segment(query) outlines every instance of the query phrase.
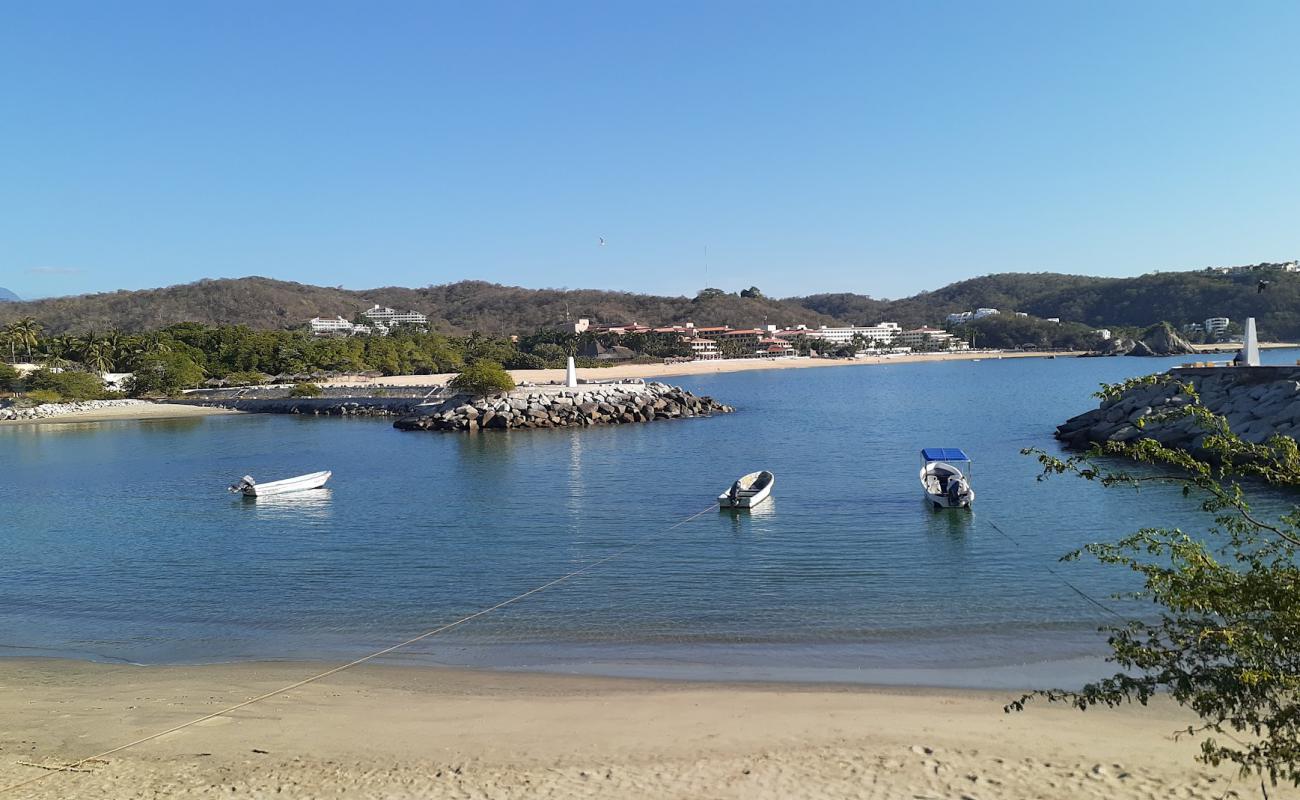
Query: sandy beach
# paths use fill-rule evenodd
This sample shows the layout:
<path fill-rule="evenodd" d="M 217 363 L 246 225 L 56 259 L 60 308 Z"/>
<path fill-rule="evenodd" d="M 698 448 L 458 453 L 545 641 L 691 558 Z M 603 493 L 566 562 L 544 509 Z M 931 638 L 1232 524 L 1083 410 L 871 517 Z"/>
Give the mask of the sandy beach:
<path fill-rule="evenodd" d="M 1219 798 L 1233 788 L 1252 797 L 1254 788 L 1192 761 L 1197 744 L 1171 738 L 1190 718 L 1170 704 L 1087 712 L 1041 705 L 1011 716 L 1001 710 L 1009 694 L 971 691 L 882 690 L 826 685 L 677 683 L 412 667 L 364 666 L 89 764 L 84 772 L 55 774 L 15 792 L 13 797 L 308 797 L 908 798 Z M 0 660 L 0 786 L 48 773 L 41 769 L 104 751 L 312 674 L 321 666 L 289 663 L 147 668 L 66 661 Z"/>
<path fill-rule="evenodd" d="M 0 420 L 0 425 L 41 425 L 113 421 L 154 420 L 184 418 L 243 413 L 235 410 L 211 407 L 175 404 L 157 403 L 103 408 L 92 410 L 74 412 L 46 418 L 23 420 Z"/>
<path fill-rule="evenodd" d="M 1025 352 L 980 352 L 956 353 L 904 354 L 889 356 L 875 356 L 852 359 L 788 358 L 768 359 L 731 359 L 696 361 L 671 364 L 626 364 L 608 367 L 578 369 L 579 378 L 586 380 L 617 380 L 633 378 L 658 378 L 703 375 L 760 370 L 843 367 L 889 364 L 1007 359 L 1018 358 L 1071 357 L 1081 355 L 1077 352 Z M 387 385 L 397 386 L 442 384 L 456 373 L 388 376 L 371 380 L 341 380 L 323 383 L 327 386 L 346 386 Z M 541 384 L 563 381 L 566 373 L 562 368 L 536 370 L 512 370 L 511 374 L 516 380 Z"/>

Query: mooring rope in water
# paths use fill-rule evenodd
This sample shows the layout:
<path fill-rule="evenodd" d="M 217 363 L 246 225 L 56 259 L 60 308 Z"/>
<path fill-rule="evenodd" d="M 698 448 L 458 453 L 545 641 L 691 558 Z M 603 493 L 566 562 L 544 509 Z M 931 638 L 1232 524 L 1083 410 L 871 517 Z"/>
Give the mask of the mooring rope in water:
<path fill-rule="evenodd" d="M 1049 565 L 1043 564 L 1044 569 L 1055 577 L 1067 587 L 1091 604 L 1126 623 L 1131 620 L 1088 594 L 1062 575 Z M 1006 532 L 991 519 L 985 519 L 992 528 L 1018 548 L 1022 547 L 1021 542 Z"/>
<path fill-rule="evenodd" d="M 665 529 L 644 535 L 620 549 L 581 568 L 560 576 L 527 591 L 463 617 L 352 661 L 222 709 L 79 760 L 55 767 L 47 767 L 50 771 L 16 783 L 0 787 L 1 795 L 41 781 L 52 776 L 80 770 L 84 765 L 215 718 L 222 716 L 323 679 L 457 627 L 584 574 L 602 565 L 621 557 L 715 509 L 714 503 L 704 509 L 694 513 Z"/>

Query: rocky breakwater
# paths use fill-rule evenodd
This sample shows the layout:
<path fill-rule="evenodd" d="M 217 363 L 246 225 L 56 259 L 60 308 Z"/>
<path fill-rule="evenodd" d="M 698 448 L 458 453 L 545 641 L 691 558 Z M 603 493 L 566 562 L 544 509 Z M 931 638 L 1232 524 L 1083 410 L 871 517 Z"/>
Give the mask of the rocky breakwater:
<path fill-rule="evenodd" d="M 82 412 L 127 406 L 148 405 L 146 401 L 131 399 L 117 399 L 113 400 L 99 400 L 64 403 L 48 403 L 32 407 L 0 407 L 0 421 L 19 421 L 44 419 Z"/>
<path fill-rule="evenodd" d="M 516 390 L 508 394 L 477 398 L 464 395 L 454 397 L 426 410 L 398 419 L 393 426 L 403 430 L 470 431 L 489 429 L 549 428 L 630 423 L 703 416 L 734 411 L 732 407 L 721 404 L 706 396 L 697 396 L 683 389 L 659 383 L 640 384 L 607 384 L 569 388 L 541 387 Z"/>
<path fill-rule="evenodd" d="M 1259 443 L 1276 434 L 1300 437 L 1300 367 L 1218 367 L 1214 368 L 1175 368 L 1146 382 L 1135 383 L 1117 396 L 1104 400 L 1098 408 L 1072 418 L 1057 428 L 1055 436 L 1070 448 L 1083 449 L 1094 443 L 1110 441 L 1126 442 L 1145 437 L 1198 454 L 1205 433 L 1195 420 L 1187 416 L 1164 419 L 1159 417 L 1195 401 L 1180 387 L 1189 383 L 1206 409 L 1225 418 L 1232 432 L 1247 442 Z"/>

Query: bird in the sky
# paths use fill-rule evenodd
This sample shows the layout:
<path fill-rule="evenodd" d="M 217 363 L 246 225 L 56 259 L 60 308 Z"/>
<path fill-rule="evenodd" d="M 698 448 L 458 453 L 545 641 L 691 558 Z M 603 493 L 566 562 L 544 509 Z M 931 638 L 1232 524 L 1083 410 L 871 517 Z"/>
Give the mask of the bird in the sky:
<path fill-rule="evenodd" d="M 599 237 L 599 244 L 600 246 L 604 246 L 606 244 L 606 240 L 602 237 Z"/>
<path fill-rule="evenodd" d="M 1267 280 L 1259 280 L 1257 284 L 1257 294 L 1263 292 L 1267 289 L 1271 282 Z"/>

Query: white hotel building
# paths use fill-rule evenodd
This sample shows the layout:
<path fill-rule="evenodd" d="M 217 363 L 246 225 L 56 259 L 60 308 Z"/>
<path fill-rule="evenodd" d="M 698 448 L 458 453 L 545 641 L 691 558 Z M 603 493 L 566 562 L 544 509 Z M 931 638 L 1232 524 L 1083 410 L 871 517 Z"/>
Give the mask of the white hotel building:
<path fill-rule="evenodd" d="M 427 325 L 427 316 L 421 313 L 412 311 L 408 312 L 398 312 L 391 308 L 376 305 L 360 314 L 373 322 L 389 327 L 402 324 L 421 325 Z"/>
<path fill-rule="evenodd" d="M 802 335 L 836 344 L 850 344 L 856 335 L 885 345 L 901 333 L 901 327 L 895 322 L 882 322 L 874 326 L 858 326 L 833 328 L 825 326 L 810 328 L 803 326 L 779 332 L 784 335 Z M 775 326 L 768 326 L 769 332 L 776 333 Z"/>

